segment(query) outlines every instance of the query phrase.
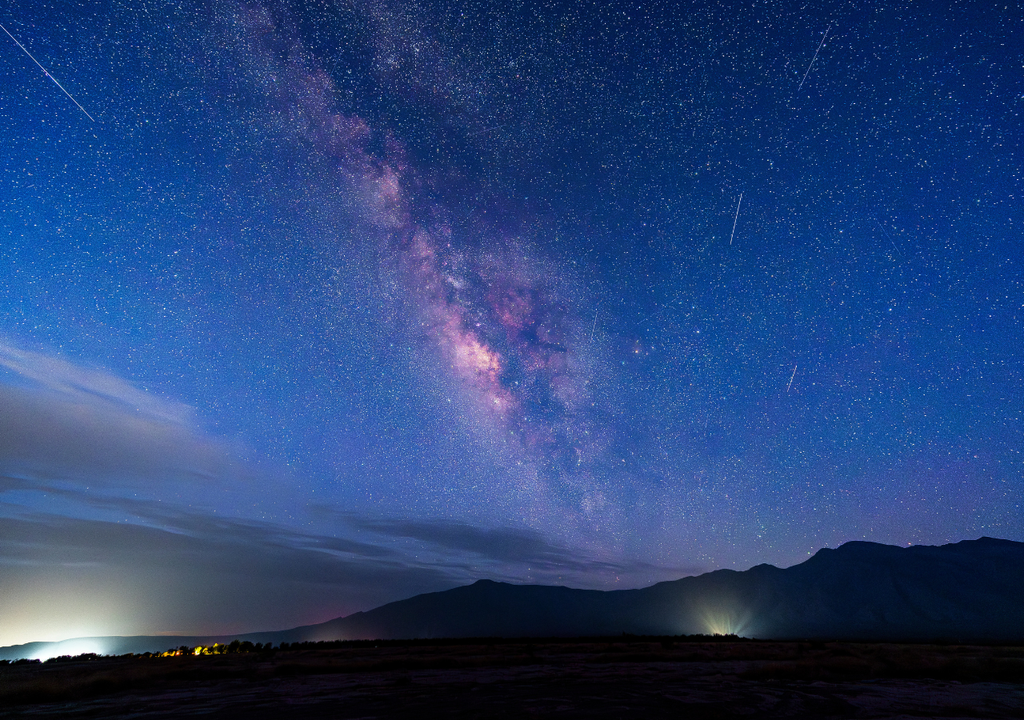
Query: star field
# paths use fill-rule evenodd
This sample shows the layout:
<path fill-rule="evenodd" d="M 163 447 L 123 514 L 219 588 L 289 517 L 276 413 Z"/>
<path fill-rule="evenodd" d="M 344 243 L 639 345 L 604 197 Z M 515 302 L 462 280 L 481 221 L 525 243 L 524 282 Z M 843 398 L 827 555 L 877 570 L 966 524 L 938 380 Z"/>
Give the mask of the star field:
<path fill-rule="evenodd" d="M 938 544 L 986 535 L 1024 540 L 1022 149 L 1024 12 L 1018 5 L 766 2 L 677 4 L 348 1 L 80 3 L 8 7 L 0 22 L 69 94 L 65 95 L 7 35 L 0 35 L 0 545 L 2 644 L 94 634 L 231 632 L 306 624 L 481 578 L 605 588 L 632 587 L 724 567 L 791 566 L 819 548 L 857 539 L 898 544 Z"/>

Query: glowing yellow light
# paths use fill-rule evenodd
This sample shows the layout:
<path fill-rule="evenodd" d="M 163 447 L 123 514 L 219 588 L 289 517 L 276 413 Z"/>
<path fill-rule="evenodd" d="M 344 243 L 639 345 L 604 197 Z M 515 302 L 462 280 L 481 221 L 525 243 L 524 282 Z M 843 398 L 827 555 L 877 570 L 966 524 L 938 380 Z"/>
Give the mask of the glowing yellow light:
<path fill-rule="evenodd" d="M 698 614 L 705 633 L 712 635 L 734 635 L 742 637 L 751 637 L 753 621 L 751 611 L 732 599 L 720 599 L 716 602 L 709 602 Z"/>
<path fill-rule="evenodd" d="M 736 634 L 732 617 L 725 613 L 720 613 L 710 612 L 705 614 L 704 621 L 708 634 L 715 635 L 729 635 Z"/>

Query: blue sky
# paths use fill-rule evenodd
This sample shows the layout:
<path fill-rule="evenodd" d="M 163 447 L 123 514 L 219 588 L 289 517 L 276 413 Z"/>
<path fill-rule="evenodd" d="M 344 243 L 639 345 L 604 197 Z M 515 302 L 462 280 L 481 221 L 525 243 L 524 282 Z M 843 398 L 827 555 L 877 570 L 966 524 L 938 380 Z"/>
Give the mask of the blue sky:
<path fill-rule="evenodd" d="M 0 50 L 0 532 L 0 644 L 100 634 L 240 632 L 312 623 L 481 578 L 602 588 L 631 587 L 724 567 L 795 564 L 819 548 L 853 540 L 937 544 L 988 535 L 1022 541 L 1022 288 L 1020 7 L 963 3 L 694 3 L 686 8 L 625 3 L 352 2 L 41 3 L 6 8 L 0 22 L 71 95 L 65 95 L 6 34 Z"/>

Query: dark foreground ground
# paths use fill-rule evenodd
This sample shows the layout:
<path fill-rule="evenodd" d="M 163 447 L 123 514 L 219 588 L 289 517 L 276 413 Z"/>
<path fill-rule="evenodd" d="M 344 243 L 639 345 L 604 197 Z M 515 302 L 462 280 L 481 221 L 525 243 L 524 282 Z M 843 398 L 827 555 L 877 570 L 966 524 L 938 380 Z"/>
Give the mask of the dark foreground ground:
<path fill-rule="evenodd" d="M 0 667 L 0 718 L 150 718 L 202 716 L 264 718 L 485 717 L 642 718 L 1024 718 L 1024 647 L 991 647 L 844 643 L 702 642 L 626 638 L 599 640 L 428 644 L 302 649 L 260 654 L 157 658 L 105 658 Z"/>

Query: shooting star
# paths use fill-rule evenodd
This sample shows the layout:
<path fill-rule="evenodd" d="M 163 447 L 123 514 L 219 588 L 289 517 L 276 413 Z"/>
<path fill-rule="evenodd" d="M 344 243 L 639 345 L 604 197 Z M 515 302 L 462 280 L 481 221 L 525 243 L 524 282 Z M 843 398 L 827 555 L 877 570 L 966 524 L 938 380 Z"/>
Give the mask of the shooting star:
<path fill-rule="evenodd" d="M 742 200 L 743 194 L 741 191 L 737 205 L 735 214 L 734 219 L 734 223 L 732 228 L 732 232 L 730 236 L 730 240 L 729 245 L 732 246 L 738 219 L 739 212 Z"/>
<path fill-rule="evenodd" d="M 897 255 L 902 257 L 902 254 L 896 244 L 894 240 L 881 223 L 876 219 L 875 220 L 876 224 L 887 239 L 889 239 Z"/>
<path fill-rule="evenodd" d="M 790 390 L 797 370 L 797 366 L 795 363 L 794 368 L 791 377 L 787 386 L 787 394 Z"/>
<path fill-rule="evenodd" d="M 830 22 L 814 54 L 796 91 L 798 93 L 799 93 L 815 61 L 817 56 L 821 49 L 824 43 L 831 26 Z"/>
<path fill-rule="evenodd" d="M 0 25 L 0 27 L 18 46 L 44 73 L 51 80 L 68 96 L 91 121 L 95 122 L 95 120 L 85 109 L 39 62 L 4 26 Z"/>
<path fill-rule="evenodd" d="M 497 126 L 487 127 L 471 132 L 467 133 L 467 137 L 472 137 L 491 132 L 498 130 L 504 129 L 507 125 L 495 125 Z"/>

